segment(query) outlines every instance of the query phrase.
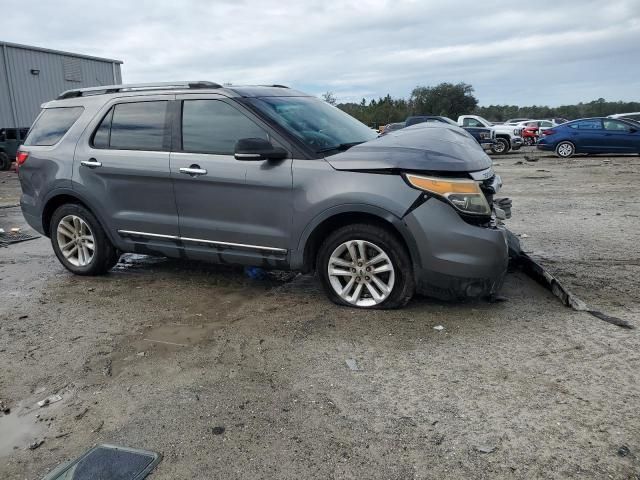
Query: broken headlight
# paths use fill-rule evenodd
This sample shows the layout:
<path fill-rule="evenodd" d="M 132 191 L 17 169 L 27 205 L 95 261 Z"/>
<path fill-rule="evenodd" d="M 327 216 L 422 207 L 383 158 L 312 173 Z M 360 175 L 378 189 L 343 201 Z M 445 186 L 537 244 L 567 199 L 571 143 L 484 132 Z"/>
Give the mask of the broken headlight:
<path fill-rule="evenodd" d="M 481 190 L 479 185 L 475 180 L 428 177 L 411 174 L 406 174 L 405 177 L 408 183 L 415 188 L 437 195 L 445 199 L 459 211 L 466 214 L 477 215 L 491 215 L 491 209 L 484 194 Z"/>

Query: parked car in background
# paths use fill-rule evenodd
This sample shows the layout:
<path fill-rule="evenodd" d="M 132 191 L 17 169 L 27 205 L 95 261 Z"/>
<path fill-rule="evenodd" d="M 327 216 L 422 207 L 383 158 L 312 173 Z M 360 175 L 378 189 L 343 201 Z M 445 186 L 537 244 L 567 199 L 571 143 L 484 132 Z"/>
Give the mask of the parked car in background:
<path fill-rule="evenodd" d="M 494 125 L 490 122 L 482 117 L 474 115 L 463 115 L 458 117 L 458 126 L 465 127 L 485 128 L 492 129 L 495 134 L 493 137 L 495 141 L 494 145 L 491 147 L 491 151 L 496 154 L 505 154 L 511 150 L 519 150 L 523 144 L 523 140 L 521 136 L 521 128 L 514 127 L 509 125 Z"/>
<path fill-rule="evenodd" d="M 493 128 L 479 127 L 460 127 L 466 131 L 485 149 L 491 149 L 495 142 L 495 132 Z M 442 116 L 422 115 L 408 117 L 404 125 L 408 127 L 415 124 L 426 122 L 439 122 L 459 127 L 459 125 L 454 121 L 447 117 Z"/>
<path fill-rule="evenodd" d="M 338 304 L 360 308 L 401 308 L 417 292 L 444 299 L 491 296 L 500 289 L 508 266 L 507 233 L 495 215 L 506 212 L 493 204 L 502 182 L 492 169 L 492 161 L 469 135 L 456 126 L 438 122 L 408 127 L 379 138 L 368 126 L 318 98 L 281 86 L 224 87 L 211 82 L 176 82 L 168 84 L 117 85 L 71 90 L 45 104 L 17 156 L 23 216 L 34 229 L 50 238 L 54 252 L 63 266 L 77 275 L 102 275 L 115 265 L 121 252 L 135 252 L 179 258 L 317 273 L 328 298 Z"/>
<path fill-rule="evenodd" d="M 631 112 L 627 113 L 609 115 L 608 118 L 610 118 L 628 120 L 640 121 L 640 112 Z"/>
<path fill-rule="evenodd" d="M 553 127 L 565 122 L 567 122 L 563 118 L 564 122 L 556 122 L 561 119 L 550 119 L 552 120 L 532 120 L 523 122 L 517 126 L 522 127 L 522 135 L 525 145 L 535 145 L 540 137 L 543 130 Z"/>
<path fill-rule="evenodd" d="M 9 170 L 12 164 L 15 159 L 18 148 L 23 142 L 27 135 L 29 128 L 0 128 L 0 170 Z"/>
<path fill-rule="evenodd" d="M 512 118 L 514 119 L 509 119 L 501 123 L 503 125 L 515 125 L 519 123 L 524 122 L 530 120 L 527 118 Z"/>
<path fill-rule="evenodd" d="M 384 135 L 390 133 L 390 132 L 398 130 L 405 127 L 405 123 L 403 122 L 397 122 L 393 123 L 390 123 L 381 128 L 380 135 Z"/>
<path fill-rule="evenodd" d="M 640 124 L 634 121 L 601 117 L 581 119 L 565 123 L 543 131 L 543 136 L 538 140 L 537 148 L 544 151 L 554 151 L 558 157 L 567 158 L 577 153 L 640 153 Z"/>

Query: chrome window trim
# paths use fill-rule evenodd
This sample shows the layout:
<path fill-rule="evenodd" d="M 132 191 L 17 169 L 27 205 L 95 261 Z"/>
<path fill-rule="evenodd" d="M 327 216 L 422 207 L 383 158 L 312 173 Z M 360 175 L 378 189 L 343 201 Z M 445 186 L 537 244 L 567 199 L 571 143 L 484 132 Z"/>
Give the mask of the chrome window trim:
<path fill-rule="evenodd" d="M 265 250 L 280 253 L 287 253 L 286 249 L 272 247 L 253 245 L 237 243 L 217 241 L 184 237 L 177 236 L 135 231 L 123 230 L 118 230 L 118 233 L 122 235 L 135 236 L 140 236 L 156 238 L 161 238 L 191 242 L 209 244 L 229 247 L 244 248 L 258 250 Z"/>

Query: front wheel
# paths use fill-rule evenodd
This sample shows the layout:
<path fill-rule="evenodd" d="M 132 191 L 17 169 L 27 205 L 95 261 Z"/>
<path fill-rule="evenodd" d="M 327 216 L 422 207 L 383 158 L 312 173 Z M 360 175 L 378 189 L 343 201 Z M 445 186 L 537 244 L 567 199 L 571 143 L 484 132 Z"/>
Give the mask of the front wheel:
<path fill-rule="evenodd" d="M 317 258 L 317 270 L 326 294 L 335 304 L 361 308 L 381 308 L 388 309 L 399 308 L 407 304 L 413 295 L 415 287 L 410 257 L 404 246 L 390 231 L 378 226 L 362 224 L 355 224 L 343 227 L 331 233 L 320 248 Z"/>
<path fill-rule="evenodd" d="M 101 225 L 92 213 L 83 206 L 75 204 L 66 204 L 59 207 L 52 216 L 50 226 L 50 237 L 55 254 L 64 267 L 73 273 L 79 275 L 100 275 L 105 273 L 117 263 L 119 256 L 116 250 L 106 235 Z"/>
<path fill-rule="evenodd" d="M 506 139 L 502 138 L 497 138 L 495 144 L 491 147 L 491 151 L 495 154 L 504 154 L 508 152 L 510 148 L 510 144 L 509 143 Z"/>
<path fill-rule="evenodd" d="M 575 146 L 571 142 L 565 141 L 566 142 L 561 142 L 557 145 L 555 149 L 555 153 L 558 157 L 563 158 L 568 158 L 574 155 L 575 151 Z"/>

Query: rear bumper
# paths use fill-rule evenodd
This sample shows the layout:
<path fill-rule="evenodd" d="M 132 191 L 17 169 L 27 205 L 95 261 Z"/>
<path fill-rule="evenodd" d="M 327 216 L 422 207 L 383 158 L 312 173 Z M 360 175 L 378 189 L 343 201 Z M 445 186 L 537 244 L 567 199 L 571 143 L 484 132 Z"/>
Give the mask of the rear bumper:
<path fill-rule="evenodd" d="M 506 232 L 503 228 L 487 228 L 466 223 L 450 205 L 436 199 L 431 199 L 404 217 L 404 221 L 416 242 L 419 259 L 414 259 L 414 273 L 418 293 L 444 300 L 453 300 L 484 297 L 498 292 L 502 285 L 508 266 L 508 250 Z"/>
<path fill-rule="evenodd" d="M 23 216 L 29 225 L 35 230 L 39 233 L 48 237 L 48 233 L 45 232 L 42 223 L 42 219 L 41 215 L 35 206 L 30 203 L 28 198 L 23 194 L 20 200 L 20 204 Z"/>

